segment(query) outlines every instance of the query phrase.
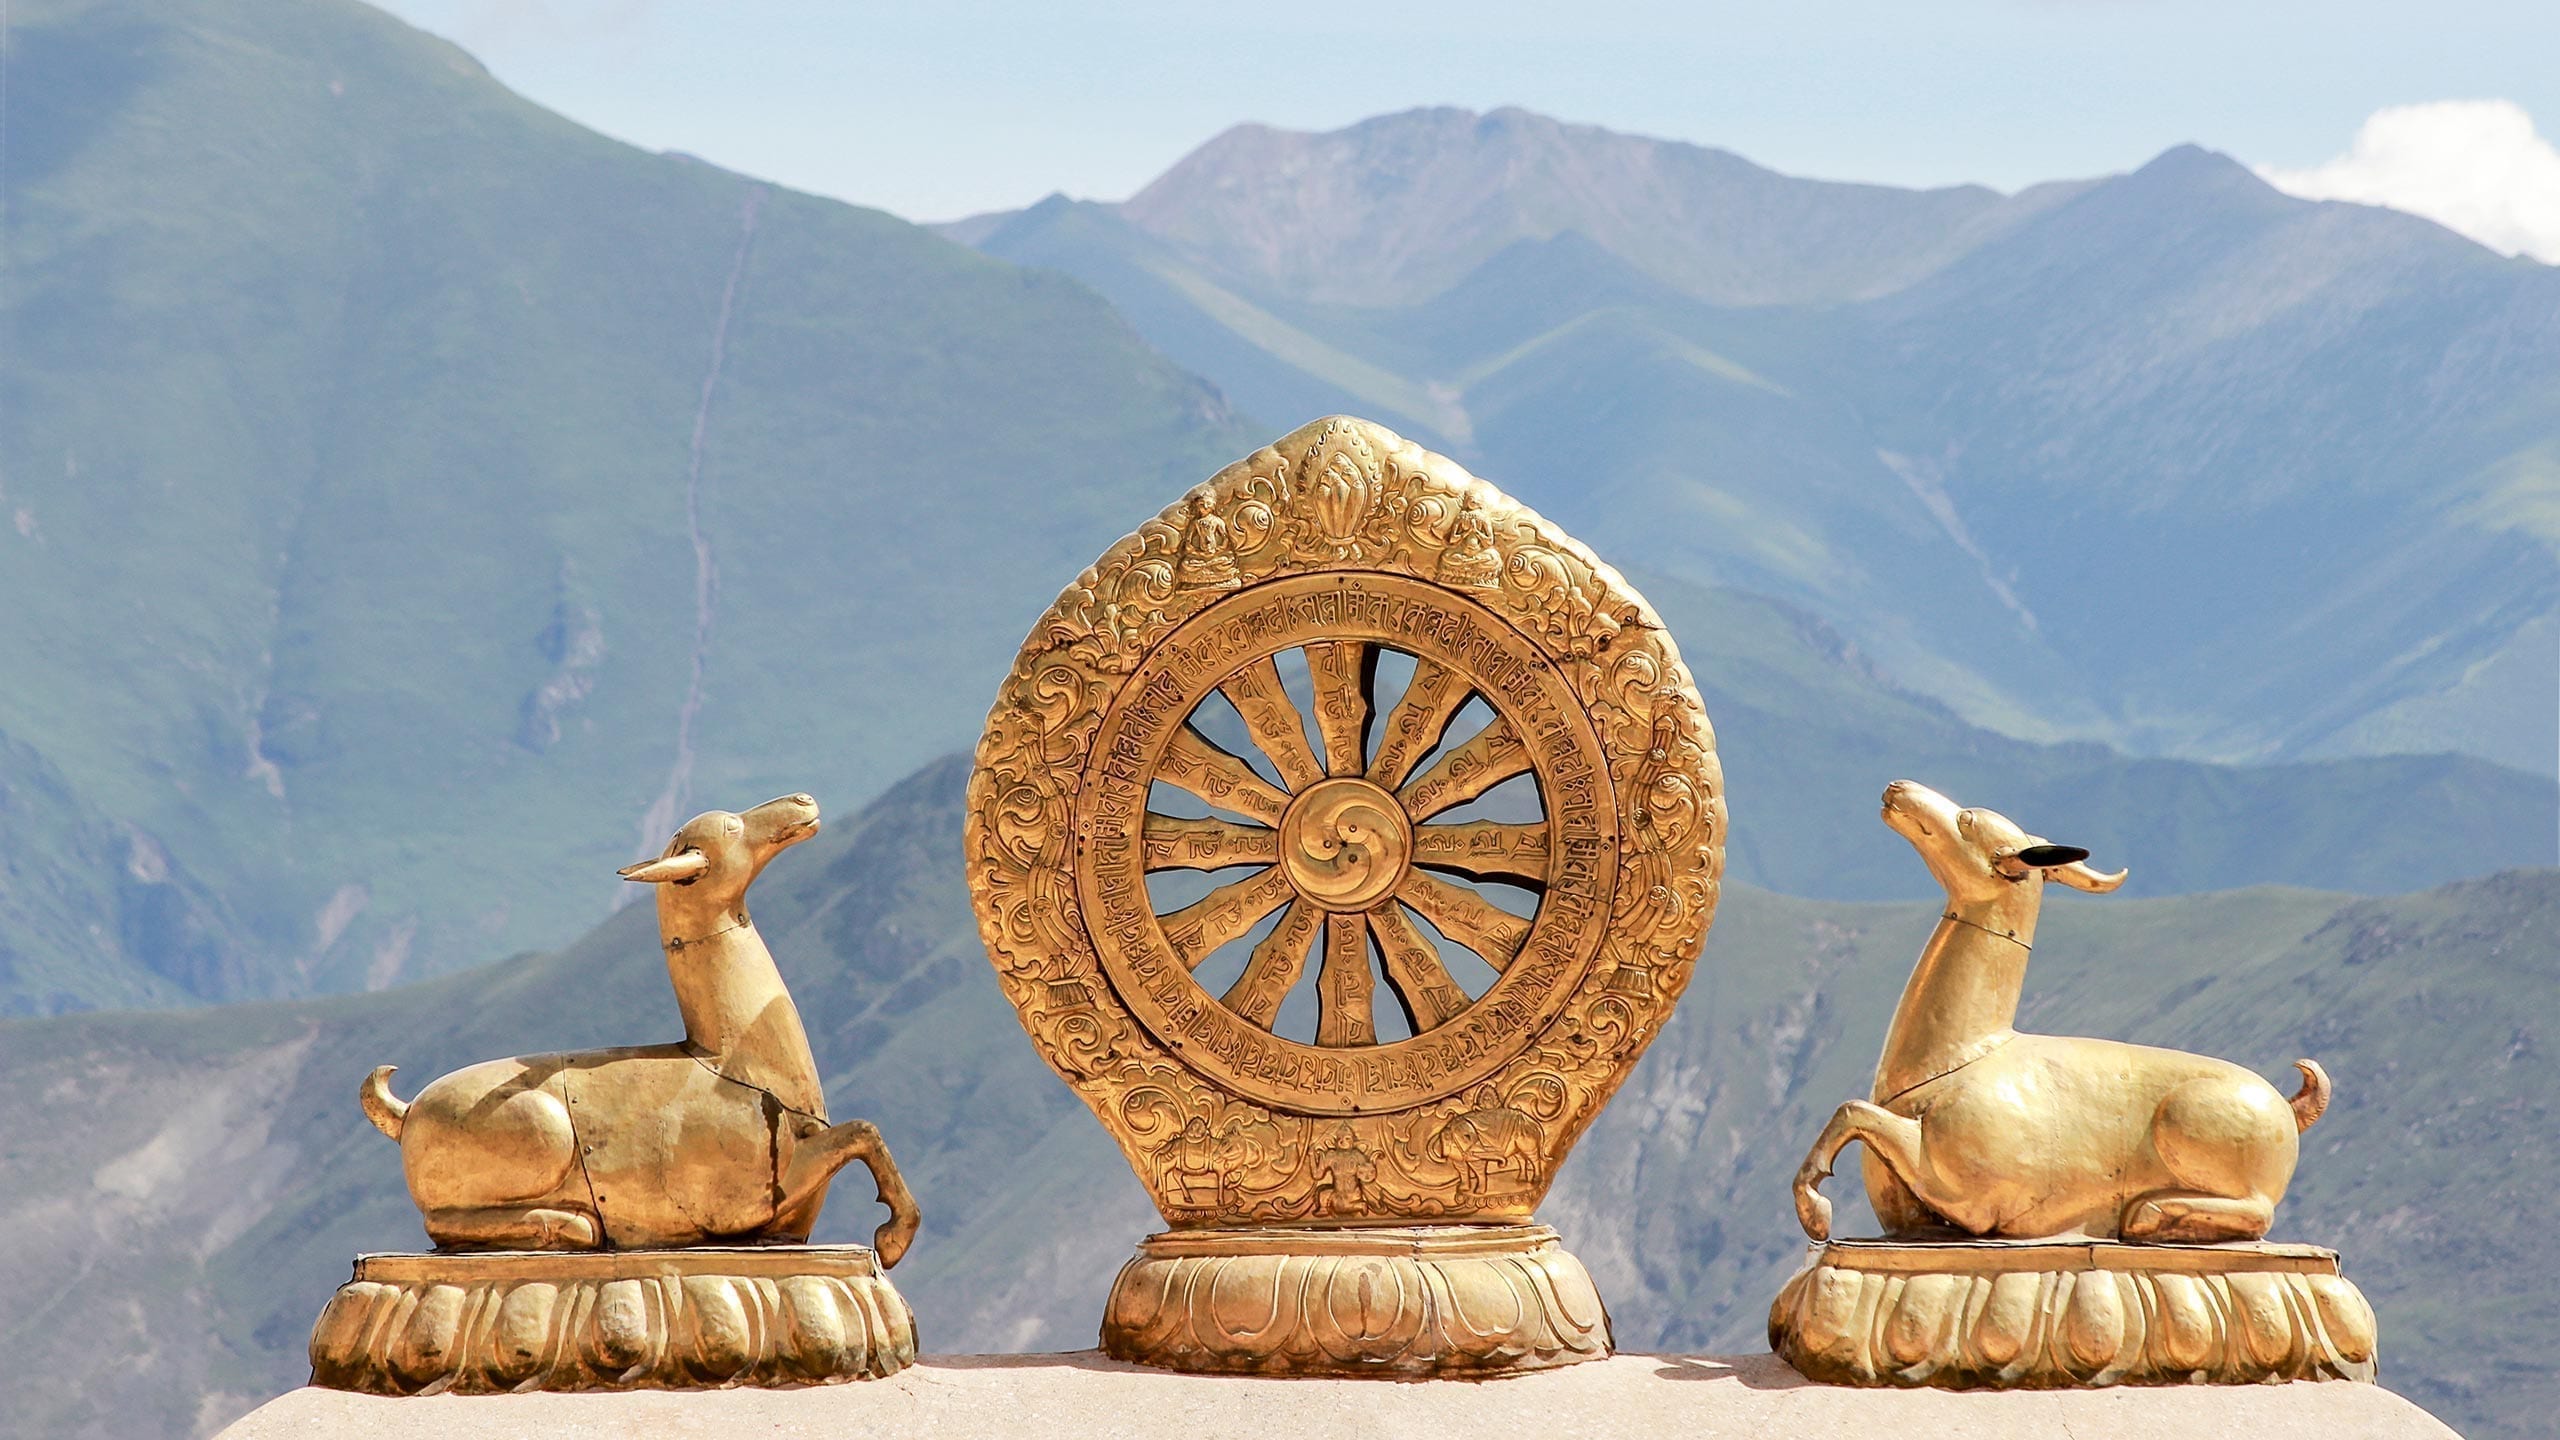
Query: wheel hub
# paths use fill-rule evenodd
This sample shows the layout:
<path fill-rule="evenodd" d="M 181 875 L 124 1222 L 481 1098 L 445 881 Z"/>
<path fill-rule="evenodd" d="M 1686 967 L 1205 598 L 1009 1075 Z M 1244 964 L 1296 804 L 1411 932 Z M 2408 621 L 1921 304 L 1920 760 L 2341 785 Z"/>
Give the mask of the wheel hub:
<path fill-rule="evenodd" d="M 1336 912 L 1365 911 L 1403 883 L 1413 852 L 1412 824 L 1395 797 L 1378 785 L 1356 776 L 1322 780 L 1299 793 L 1282 819 L 1279 850 L 1283 872 L 1298 893 L 1317 906 Z"/>

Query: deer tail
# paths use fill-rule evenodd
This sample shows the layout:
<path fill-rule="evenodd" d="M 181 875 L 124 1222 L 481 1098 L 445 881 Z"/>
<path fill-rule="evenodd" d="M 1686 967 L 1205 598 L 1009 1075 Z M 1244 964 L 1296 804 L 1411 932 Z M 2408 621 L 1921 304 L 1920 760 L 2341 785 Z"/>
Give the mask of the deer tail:
<path fill-rule="evenodd" d="M 2323 1116 L 2331 1101 L 2333 1089 L 2331 1080 L 2324 1068 L 2311 1059 L 2298 1059 L 2295 1064 L 2303 1077 L 2303 1087 L 2290 1101 L 2298 1132 L 2307 1130 Z"/>
<path fill-rule="evenodd" d="M 400 1138 L 409 1104 L 395 1097 L 387 1083 L 397 1067 L 386 1065 L 373 1069 L 360 1088 L 360 1101 L 365 1114 L 371 1123 L 386 1136 L 396 1141 Z"/>

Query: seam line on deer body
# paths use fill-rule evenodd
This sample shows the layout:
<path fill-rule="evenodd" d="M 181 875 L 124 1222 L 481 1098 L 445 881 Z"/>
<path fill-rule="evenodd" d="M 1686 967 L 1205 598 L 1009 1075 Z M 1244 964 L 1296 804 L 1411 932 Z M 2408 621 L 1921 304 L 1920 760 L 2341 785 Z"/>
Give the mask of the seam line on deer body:
<path fill-rule="evenodd" d="M 1885 1105 L 1959 1072 L 1993 1053 L 2016 1037 L 2016 1032 L 2010 1029 L 1981 1043 L 1981 1048 L 1969 1054 L 1942 1070 L 1895 1091 L 1891 1095 L 1879 1097 L 1872 1103 Z"/>
<path fill-rule="evenodd" d="M 1993 937 L 2009 941 L 2023 949 L 2032 950 L 2032 943 L 2018 939 L 2014 932 L 1997 930 L 1966 918 L 1950 911 L 1941 915 L 1942 920 L 1964 925 Z"/>
<path fill-rule="evenodd" d="M 662 939 L 662 949 L 673 952 L 704 943 L 723 935 L 754 928 L 751 920 L 742 920 L 738 923 L 688 938 Z"/>
<path fill-rule="evenodd" d="M 729 1074 L 709 1055 L 692 1042 L 687 1041 L 688 1055 L 696 1064 L 721 1080 L 735 1084 L 764 1096 L 783 1114 L 802 1117 L 824 1124 L 830 1123 L 825 1115 L 796 1107 L 769 1088 Z"/>

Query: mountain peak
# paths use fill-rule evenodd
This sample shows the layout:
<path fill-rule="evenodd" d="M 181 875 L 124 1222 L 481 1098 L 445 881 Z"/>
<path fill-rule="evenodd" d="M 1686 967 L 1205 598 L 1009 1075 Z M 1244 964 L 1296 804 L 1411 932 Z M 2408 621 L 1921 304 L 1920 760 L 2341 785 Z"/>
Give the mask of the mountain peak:
<path fill-rule="evenodd" d="M 2132 173 L 2132 178 L 2189 185 L 2243 184 L 2253 189 L 2267 190 L 2272 188 L 2246 166 L 2229 155 L 2189 142 L 2166 149 Z"/>
<path fill-rule="evenodd" d="M 2045 200 L 2023 200 L 1976 187 L 1923 191 L 1798 179 L 1777 174 L 1724 150 L 1615 132 L 1507 106 L 1481 113 L 1457 107 L 1427 107 L 1380 115 L 1331 132 L 1308 133 L 1255 124 L 1234 126 L 1194 151 L 1121 206 L 1124 218 L 1244 291 L 1356 306 L 1411 304 L 1445 291 L 1511 245 L 1577 231 L 1657 281 L 1703 299 L 1737 305 L 1835 301 L 1886 292 L 1934 269 Z"/>

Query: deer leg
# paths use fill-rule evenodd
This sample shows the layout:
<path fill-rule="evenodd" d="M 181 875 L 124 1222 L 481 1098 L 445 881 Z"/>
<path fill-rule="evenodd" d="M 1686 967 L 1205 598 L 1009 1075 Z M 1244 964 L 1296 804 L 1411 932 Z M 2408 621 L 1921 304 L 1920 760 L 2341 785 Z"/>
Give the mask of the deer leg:
<path fill-rule="evenodd" d="M 589 1250 L 599 1247 L 599 1229 L 594 1216 L 582 1211 L 544 1206 L 449 1207 L 427 1211 L 423 1218 L 428 1234 L 442 1250 L 520 1249 L 525 1250 Z"/>
<path fill-rule="evenodd" d="M 2121 1238 L 2132 1242 L 2213 1243 L 2262 1239 L 2272 1223 L 2273 1203 L 2261 1197 L 2230 1198 L 2171 1191 L 2156 1191 L 2134 1198 L 2123 1211 L 2119 1227 Z"/>
<path fill-rule="evenodd" d="M 2167 1183 L 2129 1199 L 2120 1215 L 2119 1232 L 2127 1240 L 2202 1243 L 2261 1239 L 2270 1226 L 2274 1205 L 2286 1189 L 2298 1156 L 2295 1121 L 2290 1107 L 2274 1089 L 2253 1075 L 2235 1078 L 2208 1077 L 2181 1083 L 2163 1096 L 2154 1113 L 2150 1136 L 2152 1146 L 2167 1172 Z"/>
<path fill-rule="evenodd" d="M 806 1203 L 814 1214 L 816 1197 L 831 1177 L 847 1163 L 860 1159 L 872 1175 L 880 1201 L 888 1207 L 892 1215 L 875 1230 L 874 1247 L 884 1268 L 892 1267 L 904 1256 L 920 1225 L 920 1213 L 878 1130 L 869 1122 L 857 1120 L 832 1127 L 799 1143 L 782 1182 L 783 1200 L 777 1210 L 788 1215 Z"/>
<path fill-rule="evenodd" d="M 1811 1239 L 1822 1240 L 1829 1238 L 1832 1203 L 1818 1191 L 1822 1181 L 1830 1177 L 1839 1154 L 1852 1141 L 1864 1141 L 1916 1195 L 1920 1190 L 1922 1136 L 1918 1123 L 1866 1101 L 1851 1100 L 1838 1107 L 1801 1165 L 1794 1182 L 1794 1200 L 1800 1223 Z"/>

